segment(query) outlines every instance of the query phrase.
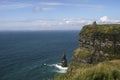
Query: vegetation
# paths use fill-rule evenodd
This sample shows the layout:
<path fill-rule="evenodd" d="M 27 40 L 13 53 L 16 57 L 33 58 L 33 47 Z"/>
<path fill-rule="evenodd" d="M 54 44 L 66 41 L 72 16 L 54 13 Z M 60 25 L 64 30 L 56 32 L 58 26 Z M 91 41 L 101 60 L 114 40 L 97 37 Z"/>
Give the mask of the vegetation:
<path fill-rule="evenodd" d="M 68 72 L 64 74 L 62 74 L 53 80 L 120 80 L 120 60 L 114 60 L 112 61 L 107 61 L 100 63 L 96 65 L 88 64 L 83 64 L 75 63 L 75 62 L 70 64 Z"/>
<path fill-rule="evenodd" d="M 83 37 L 84 38 L 86 38 L 96 36 L 94 34 L 98 35 L 98 33 L 104 36 L 106 34 L 107 35 L 108 34 L 120 34 L 120 24 L 96 24 L 96 26 L 94 22 L 92 25 L 85 25 L 82 30 L 81 30 L 79 35 Z M 118 36 L 119 36 L 120 35 L 118 35 Z M 119 37 L 119 39 L 120 39 L 120 38 Z"/>
<path fill-rule="evenodd" d="M 79 48 L 74 51 L 74 56 L 77 57 L 85 58 L 91 55 L 92 51 L 92 49 L 87 49 L 83 47 Z"/>

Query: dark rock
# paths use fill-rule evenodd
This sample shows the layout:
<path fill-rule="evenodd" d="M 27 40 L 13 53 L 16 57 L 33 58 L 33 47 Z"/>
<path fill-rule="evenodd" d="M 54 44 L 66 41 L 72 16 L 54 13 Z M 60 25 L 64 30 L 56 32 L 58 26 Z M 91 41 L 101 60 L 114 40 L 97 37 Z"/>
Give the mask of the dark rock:
<path fill-rule="evenodd" d="M 62 59 L 62 67 L 67 67 L 67 61 L 66 56 L 63 52 Z"/>

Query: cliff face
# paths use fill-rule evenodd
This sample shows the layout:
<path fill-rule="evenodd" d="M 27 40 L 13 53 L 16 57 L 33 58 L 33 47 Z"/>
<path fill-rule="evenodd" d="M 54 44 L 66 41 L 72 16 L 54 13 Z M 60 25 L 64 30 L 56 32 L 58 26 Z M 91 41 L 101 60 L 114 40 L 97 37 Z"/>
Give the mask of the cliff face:
<path fill-rule="evenodd" d="M 54 79 L 57 80 L 120 80 L 120 64 L 119 66 L 120 60 L 119 61 L 120 57 L 120 24 L 108 24 L 98 25 L 95 21 L 92 25 L 88 25 L 84 26 L 82 30 L 80 31 L 79 36 L 79 47 L 75 50 L 73 55 L 72 58 L 71 62 L 68 69 L 67 73 L 63 74 Z"/>
<path fill-rule="evenodd" d="M 94 22 L 92 25 L 88 25 L 84 26 L 82 30 L 80 31 L 79 36 L 79 46 L 81 46 L 77 49 L 76 49 L 72 58 L 72 62 L 73 61 L 77 62 L 76 61 L 80 63 L 87 63 L 92 64 L 100 62 L 105 60 L 120 59 L 120 25 L 118 24 L 112 24 L 108 25 L 106 24 L 102 25 L 98 25 Z"/>

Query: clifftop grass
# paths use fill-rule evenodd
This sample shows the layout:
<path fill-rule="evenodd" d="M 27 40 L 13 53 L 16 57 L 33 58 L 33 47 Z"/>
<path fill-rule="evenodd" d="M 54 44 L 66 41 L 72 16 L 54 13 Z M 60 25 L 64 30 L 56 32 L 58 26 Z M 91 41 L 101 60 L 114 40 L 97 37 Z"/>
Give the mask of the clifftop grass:
<path fill-rule="evenodd" d="M 67 73 L 63 74 L 62 74 L 53 80 L 120 80 L 120 60 L 111 60 L 113 61 L 108 61 L 102 62 L 98 64 L 94 65 L 90 64 L 84 64 L 74 63 L 74 62 L 70 64 L 69 69 L 69 71 Z"/>
<path fill-rule="evenodd" d="M 120 24 L 93 24 L 91 25 L 87 25 L 83 26 L 83 29 L 81 30 L 79 35 L 83 38 L 87 38 L 95 36 L 93 35 L 98 33 L 104 37 L 106 37 L 106 34 L 116 34 L 120 34 Z M 120 39 L 119 37 L 118 39 Z M 118 36 L 119 36 L 120 35 L 118 35 Z"/>

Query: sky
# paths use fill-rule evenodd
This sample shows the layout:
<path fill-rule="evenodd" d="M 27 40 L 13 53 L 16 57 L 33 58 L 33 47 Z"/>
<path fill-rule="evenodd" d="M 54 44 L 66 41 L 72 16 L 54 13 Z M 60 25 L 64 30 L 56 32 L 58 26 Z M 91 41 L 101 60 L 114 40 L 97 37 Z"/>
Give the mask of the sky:
<path fill-rule="evenodd" d="M 120 4 L 120 0 L 0 0 L 0 31 L 14 31 L 28 30 L 32 31 L 41 30 L 79 30 L 81 29 L 83 25 L 90 24 L 94 21 L 98 21 L 96 22 L 102 24 L 109 23 L 120 24 Z"/>

